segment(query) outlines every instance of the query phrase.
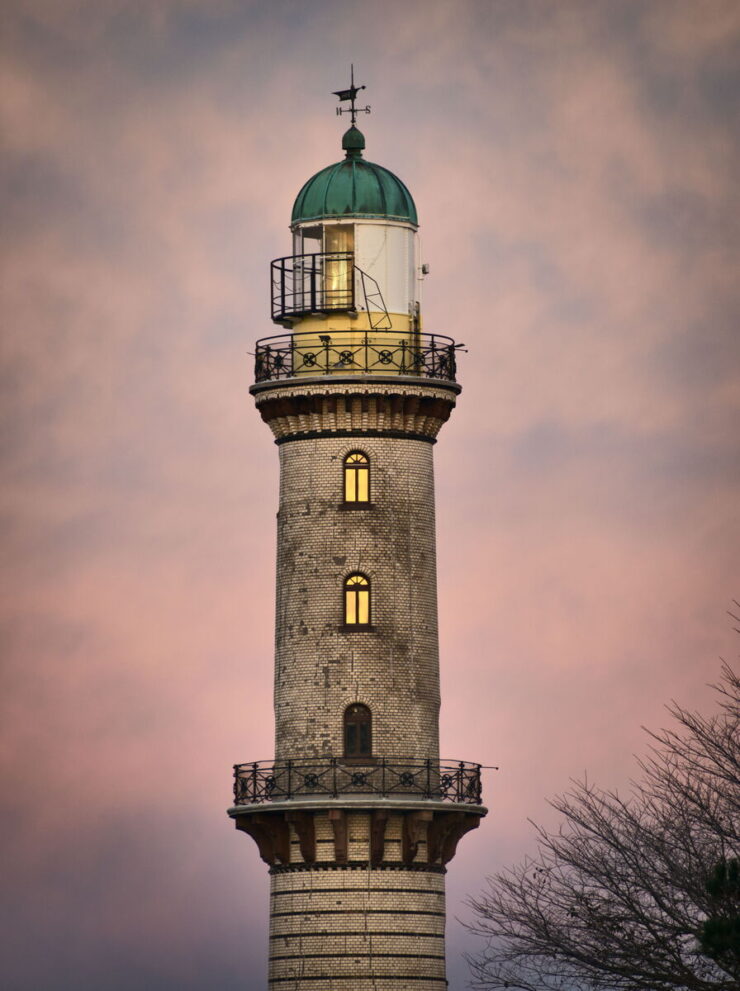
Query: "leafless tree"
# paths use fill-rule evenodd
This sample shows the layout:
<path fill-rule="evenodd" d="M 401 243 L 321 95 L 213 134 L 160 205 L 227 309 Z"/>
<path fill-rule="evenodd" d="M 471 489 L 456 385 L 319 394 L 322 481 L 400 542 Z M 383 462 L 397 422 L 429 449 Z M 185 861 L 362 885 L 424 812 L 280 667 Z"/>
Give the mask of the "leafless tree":
<path fill-rule="evenodd" d="M 509 988 L 527 991 L 676 991 L 737 991 L 740 987 L 740 902 L 737 879 L 740 860 L 740 679 L 727 664 L 723 666 L 717 714 L 706 717 L 673 704 L 669 708 L 675 728 L 651 734 L 650 754 L 640 763 L 642 775 L 627 799 L 583 781 L 552 803 L 564 818 L 557 833 L 538 828 L 538 856 L 489 879 L 489 890 L 469 903 L 476 913 L 470 929 L 486 939 L 485 949 L 470 958 L 474 988 Z"/>

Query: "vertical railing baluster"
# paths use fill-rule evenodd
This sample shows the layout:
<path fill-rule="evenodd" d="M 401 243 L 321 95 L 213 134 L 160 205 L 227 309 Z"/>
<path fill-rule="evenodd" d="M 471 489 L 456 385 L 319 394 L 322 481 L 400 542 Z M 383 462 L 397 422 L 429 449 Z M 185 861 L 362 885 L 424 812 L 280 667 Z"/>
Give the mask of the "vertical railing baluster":
<path fill-rule="evenodd" d="M 364 336 L 364 371 L 367 372 L 369 371 L 369 361 L 368 338 L 367 329 Z M 368 318 L 369 320 L 369 313 Z"/>
<path fill-rule="evenodd" d="M 331 338 L 329 335 L 325 335 L 323 339 L 324 355 L 324 359 L 325 373 L 328 374 L 330 370 L 330 348 Z"/>
<path fill-rule="evenodd" d="M 286 764 L 287 770 L 287 792 L 286 796 L 288 799 L 292 798 L 292 762 L 289 758 Z"/>
<path fill-rule="evenodd" d="M 336 798 L 338 794 L 337 789 L 337 762 L 336 758 L 332 757 L 331 760 L 332 764 L 333 778 L 333 797 Z"/>

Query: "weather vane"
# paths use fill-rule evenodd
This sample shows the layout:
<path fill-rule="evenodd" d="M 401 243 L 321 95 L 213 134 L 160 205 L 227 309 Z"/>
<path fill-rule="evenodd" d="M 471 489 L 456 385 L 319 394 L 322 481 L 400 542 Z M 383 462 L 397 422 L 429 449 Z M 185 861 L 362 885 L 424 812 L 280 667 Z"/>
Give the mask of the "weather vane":
<path fill-rule="evenodd" d="M 341 115 L 344 113 L 351 113 L 351 124 L 354 126 L 356 121 L 356 115 L 361 112 L 370 113 L 371 109 L 369 105 L 362 107 L 356 107 L 354 102 L 359 91 L 367 88 L 363 85 L 356 87 L 354 83 L 353 64 L 351 64 L 351 84 L 349 89 L 334 91 L 334 95 L 337 95 L 340 102 L 344 102 L 349 101 L 351 105 L 349 108 L 337 107 L 336 110 L 337 115 Z"/>

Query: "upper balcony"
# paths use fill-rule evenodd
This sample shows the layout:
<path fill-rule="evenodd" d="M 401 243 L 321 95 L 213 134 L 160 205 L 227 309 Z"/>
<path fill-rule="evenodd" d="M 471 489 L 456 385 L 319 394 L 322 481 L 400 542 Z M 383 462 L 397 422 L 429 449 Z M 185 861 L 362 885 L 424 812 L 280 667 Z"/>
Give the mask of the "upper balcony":
<path fill-rule="evenodd" d="M 304 376 L 332 376 L 352 374 L 417 376 L 423 378 L 456 382 L 456 349 L 460 347 L 449 337 L 416 332 L 406 333 L 386 331 L 342 331 L 323 334 L 313 331 L 278 335 L 257 340 L 255 355 L 255 383 Z"/>

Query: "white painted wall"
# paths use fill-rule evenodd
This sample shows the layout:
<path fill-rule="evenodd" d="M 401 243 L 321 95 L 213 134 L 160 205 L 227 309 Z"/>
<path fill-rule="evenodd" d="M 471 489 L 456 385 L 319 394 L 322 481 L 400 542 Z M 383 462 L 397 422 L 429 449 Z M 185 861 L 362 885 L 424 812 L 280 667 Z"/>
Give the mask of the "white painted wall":
<path fill-rule="evenodd" d="M 405 314 L 412 312 L 417 298 L 416 289 L 416 233 L 411 227 L 370 221 L 355 221 L 355 265 L 375 279 L 381 288 L 387 312 Z M 357 305 L 365 306 L 359 283 L 356 287 Z M 371 310 L 382 308 L 371 301 Z"/>

